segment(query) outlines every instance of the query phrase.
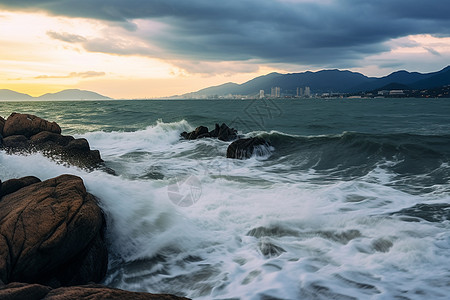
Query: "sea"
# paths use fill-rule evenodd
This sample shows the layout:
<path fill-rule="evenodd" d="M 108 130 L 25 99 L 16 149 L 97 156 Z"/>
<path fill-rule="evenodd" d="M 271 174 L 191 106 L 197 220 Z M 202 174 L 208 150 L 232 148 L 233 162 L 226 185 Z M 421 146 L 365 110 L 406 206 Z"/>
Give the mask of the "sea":
<path fill-rule="evenodd" d="M 0 180 L 32 175 L 44 180 L 63 174 L 73 174 L 83 178 L 87 190 L 97 197 L 107 219 L 107 241 L 110 255 L 108 272 L 102 284 L 126 290 L 173 294 L 196 299 L 437 299 L 450 299 L 450 99 L 271 99 L 242 100 L 148 100 L 0 102 L 0 116 L 7 118 L 11 112 L 28 113 L 59 123 L 64 134 L 87 139 L 92 149 L 99 149 L 107 167 L 115 170 L 116 175 L 102 170 L 88 171 L 47 158 L 38 153 L 9 155 L 0 150 Z M 180 132 L 193 130 L 200 125 L 213 129 L 216 123 L 234 127 L 242 137 L 261 137 L 270 142 L 270 146 L 260 149 L 249 160 L 226 159 L 227 142 L 208 138 L 189 141 L 180 138 Z"/>

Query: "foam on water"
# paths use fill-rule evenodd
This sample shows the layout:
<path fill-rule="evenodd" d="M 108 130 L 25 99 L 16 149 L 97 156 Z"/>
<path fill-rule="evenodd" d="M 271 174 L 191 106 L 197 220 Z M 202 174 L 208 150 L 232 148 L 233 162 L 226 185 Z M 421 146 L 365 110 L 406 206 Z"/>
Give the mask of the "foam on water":
<path fill-rule="evenodd" d="M 90 172 L 57 164 L 39 154 L 25 156 L 0 154 L 0 180 L 30 175 L 45 179 L 68 173 L 82 177 L 88 190 L 99 198 L 108 220 L 107 236 L 111 251 L 110 268 L 104 283 L 116 287 L 138 291 L 173 293 L 199 299 L 269 299 L 446 299 L 450 291 L 450 267 L 447 260 L 450 250 L 450 222 L 410 222 L 394 213 L 419 203 L 449 203 L 450 193 L 441 186 L 426 194 L 411 194 L 389 183 L 398 176 L 389 167 L 399 162 L 383 160 L 365 175 L 351 180 L 321 180 L 322 176 L 313 168 L 292 172 L 293 167 L 287 163 L 272 163 L 270 154 L 245 160 L 232 160 L 224 158 L 228 143 L 210 139 L 187 141 L 178 139 L 180 132 L 193 129 L 186 121 L 175 123 L 158 123 L 136 132 L 93 132 L 85 135 L 92 147 L 99 150 L 107 164 L 118 170 L 118 177 L 99 171 Z M 170 197 L 169 188 L 184 176 L 194 176 L 200 184 L 201 193 L 190 206 L 177 206 Z"/>

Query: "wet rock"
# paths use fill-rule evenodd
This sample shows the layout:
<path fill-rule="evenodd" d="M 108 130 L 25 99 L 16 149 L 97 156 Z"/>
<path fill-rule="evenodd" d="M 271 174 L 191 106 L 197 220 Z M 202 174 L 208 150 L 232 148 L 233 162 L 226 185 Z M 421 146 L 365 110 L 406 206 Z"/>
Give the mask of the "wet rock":
<path fill-rule="evenodd" d="M 3 136 L 6 137 L 14 135 L 23 135 L 28 138 L 42 131 L 47 131 L 59 134 L 61 133 L 61 129 L 59 125 L 54 122 L 50 122 L 36 116 L 29 114 L 12 113 L 5 122 L 3 129 Z"/>
<path fill-rule="evenodd" d="M 190 133 L 186 132 L 181 133 L 182 137 L 189 140 L 193 140 L 203 138 L 216 138 L 223 141 L 231 141 L 237 139 L 237 132 L 234 128 L 230 128 L 224 123 L 220 126 L 215 123 L 215 129 L 209 132 L 207 127 L 203 126 L 200 126 Z"/>
<path fill-rule="evenodd" d="M 111 288 L 100 285 L 91 284 L 87 285 L 69 287 L 65 287 L 54 289 L 50 287 L 37 284 L 15 283 L 11 283 L 0 288 L 0 299 L 17 300 L 27 299 L 28 300 L 81 300 L 85 299 L 94 300 L 102 300 L 106 299 L 113 300 L 180 300 L 187 298 L 164 294 L 160 295 L 156 294 L 132 292 Z"/>
<path fill-rule="evenodd" d="M 5 138 L 3 138 L 2 146 L 5 148 L 9 149 L 24 150 L 29 148 L 30 144 L 28 139 L 23 135 L 12 135 L 14 136 L 9 136 Z"/>
<path fill-rule="evenodd" d="M 9 300 L 19 300 L 23 299 L 32 300 L 39 300 L 44 299 L 45 296 L 50 292 L 51 288 L 43 285 L 35 284 L 19 283 L 15 282 L 4 286 L 0 288 L 0 299 Z"/>
<path fill-rule="evenodd" d="M 32 184 L 2 197 L 0 203 L 0 280 L 5 283 L 16 282 L 38 283 L 55 287 L 82 284 L 101 281 L 106 273 L 107 263 L 107 252 L 104 238 L 105 220 L 94 196 L 86 192 L 82 179 L 72 175 L 63 175 L 58 177 L 41 182 Z"/>
<path fill-rule="evenodd" d="M 0 135 L 2 135 L 4 126 L 5 124 L 5 119 L 0 116 Z"/>
<path fill-rule="evenodd" d="M 210 136 L 218 138 L 219 140 L 226 141 L 232 141 L 238 139 L 237 130 L 230 128 L 224 123 L 222 123 L 221 127 L 217 124 L 215 124 L 215 128 L 214 130 L 210 132 Z"/>
<path fill-rule="evenodd" d="M 91 150 L 88 142 L 85 138 L 76 139 L 71 136 L 60 135 L 61 130 L 58 124 L 44 120 L 34 115 L 13 113 L 6 121 L 3 134 L 3 142 L 0 143 L 0 148 L 6 149 L 9 153 L 24 152 L 33 152 L 38 151 L 49 157 L 56 159 L 60 161 L 88 169 L 101 168 L 105 168 L 99 150 Z M 109 173 L 114 174 L 114 171 L 107 169 Z"/>
<path fill-rule="evenodd" d="M 32 184 L 41 182 L 42 181 L 38 178 L 33 176 L 28 176 L 17 179 L 11 179 L 6 181 L 2 183 L 0 181 L 0 198 L 5 195 L 13 193 L 27 186 L 32 185 Z"/>
<path fill-rule="evenodd" d="M 252 155 L 257 154 L 263 155 L 266 154 L 270 146 L 270 143 L 262 138 L 258 137 L 254 137 L 250 138 L 240 139 L 233 142 L 228 146 L 227 151 L 227 158 L 243 159 L 250 158 Z"/>

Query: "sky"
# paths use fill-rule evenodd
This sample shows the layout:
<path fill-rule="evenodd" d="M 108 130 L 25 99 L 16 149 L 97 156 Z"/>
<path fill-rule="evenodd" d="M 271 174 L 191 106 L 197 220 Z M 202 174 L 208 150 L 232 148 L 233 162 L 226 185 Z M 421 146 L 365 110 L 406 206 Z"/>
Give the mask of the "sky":
<path fill-rule="evenodd" d="M 9 89 L 35 96 L 71 88 L 91 90 L 113 98 L 152 98 L 177 95 L 228 82 L 242 83 L 255 77 L 273 72 L 287 73 L 333 69 L 350 70 L 370 76 L 385 76 L 396 70 L 403 70 L 426 73 L 440 70 L 450 64 L 450 3 L 445 0 L 179 0 L 0 0 L 0 89 Z"/>

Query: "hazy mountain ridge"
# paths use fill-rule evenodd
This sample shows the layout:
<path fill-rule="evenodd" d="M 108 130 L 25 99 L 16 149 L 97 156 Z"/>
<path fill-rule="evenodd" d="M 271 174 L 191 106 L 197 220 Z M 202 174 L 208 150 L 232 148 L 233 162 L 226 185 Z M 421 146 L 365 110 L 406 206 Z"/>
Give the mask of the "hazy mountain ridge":
<path fill-rule="evenodd" d="M 446 85 L 450 85 L 450 66 L 448 66 L 440 71 L 429 73 L 410 72 L 403 70 L 397 71 L 383 77 L 369 77 L 357 72 L 345 70 L 323 70 L 315 72 L 291 73 L 286 74 L 272 73 L 262 76 L 257 77 L 242 84 L 229 83 L 222 85 L 211 87 L 180 96 L 188 98 L 206 96 L 247 95 L 258 95 L 260 90 L 264 90 L 265 94 L 270 94 L 272 87 L 280 87 L 283 94 L 288 94 L 295 95 L 298 87 L 302 88 L 308 85 L 313 93 L 324 93 L 328 92 L 341 93 L 353 93 L 369 91 L 380 89 L 391 86 L 400 86 L 404 88 L 415 89 L 428 89 Z"/>
<path fill-rule="evenodd" d="M 5 89 L 0 89 L 0 100 L 102 100 L 113 99 L 111 98 L 91 91 L 75 89 L 69 89 L 65 90 L 55 93 L 49 93 L 42 95 L 38 97 L 33 97 L 27 94 L 19 93 L 11 90 Z"/>

